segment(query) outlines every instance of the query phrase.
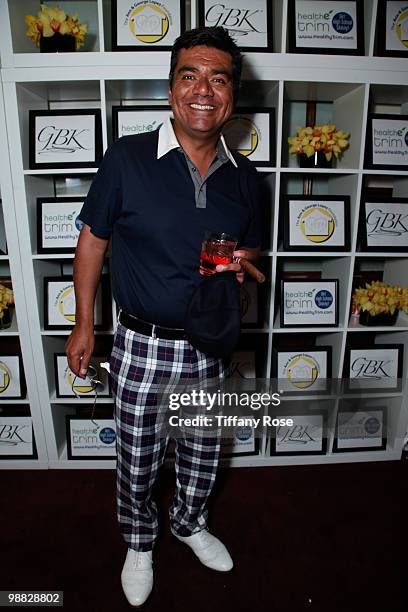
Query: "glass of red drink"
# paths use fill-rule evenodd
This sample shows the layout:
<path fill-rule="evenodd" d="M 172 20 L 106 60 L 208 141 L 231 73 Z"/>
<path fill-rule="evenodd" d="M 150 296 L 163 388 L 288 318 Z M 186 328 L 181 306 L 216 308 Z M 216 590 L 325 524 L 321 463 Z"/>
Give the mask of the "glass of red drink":
<path fill-rule="evenodd" d="M 227 264 L 232 263 L 233 257 L 233 253 L 237 244 L 237 240 L 227 233 L 211 232 L 206 232 L 202 245 L 200 257 L 200 274 L 208 276 L 214 274 L 216 266 L 220 264 Z"/>

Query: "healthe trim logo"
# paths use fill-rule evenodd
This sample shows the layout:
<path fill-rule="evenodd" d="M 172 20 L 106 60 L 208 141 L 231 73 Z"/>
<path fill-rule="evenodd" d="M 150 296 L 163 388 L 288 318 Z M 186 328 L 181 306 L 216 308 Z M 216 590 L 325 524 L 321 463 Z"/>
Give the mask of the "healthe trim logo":
<path fill-rule="evenodd" d="M 162 3 L 153 1 L 144 1 L 133 4 L 129 11 L 127 12 L 124 25 L 128 25 L 131 33 L 136 39 L 143 43 L 152 44 L 156 43 L 164 39 L 167 34 L 172 23 L 172 18 L 166 7 Z"/>

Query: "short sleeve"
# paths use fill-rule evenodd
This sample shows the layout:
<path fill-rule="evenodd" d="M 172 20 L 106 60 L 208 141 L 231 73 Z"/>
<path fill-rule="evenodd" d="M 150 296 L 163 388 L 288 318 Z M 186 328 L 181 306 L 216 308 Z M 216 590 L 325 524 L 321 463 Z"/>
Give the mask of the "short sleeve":
<path fill-rule="evenodd" d="M 109 238 L 112 232 L 114 223 L 120 213 L 122 198 L 120 163 L 119 153 L 117 143 L 113 143 L 107 150 L 104 156 L 101 164 L 95 176 L 80 213 L 79 217 L 82 222 L 90 226 L 91 232 L 98 237 L 105 239 Z"/>
<path fill-rule="evenodd" d="M 242 247 L 257 248 L 261 246 L 262 234 L 261 213 L 260 198 L 259 179 L 257 171 L 251 167 L 247 172 L 246 177 L 241 179 L 241 183 L 243 195 L 248 202 L 251 209 L 251 218 L 246 231 L 241 242 Z"/>

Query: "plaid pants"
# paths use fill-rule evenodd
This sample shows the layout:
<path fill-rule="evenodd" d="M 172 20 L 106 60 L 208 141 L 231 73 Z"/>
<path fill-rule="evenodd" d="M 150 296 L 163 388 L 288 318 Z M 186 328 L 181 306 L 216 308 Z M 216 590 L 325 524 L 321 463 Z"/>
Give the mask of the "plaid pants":
<path fill-rule="evenodd" d="M 163 417 L 163 405 L 160 409 L 158 399 L 164 388 L 169 393 L 176 385 L 185 384 L 194 385 L 196 389 L 211 383 L 215 385 L 225 377 L 225 365 L 222 360 L 208 357 L 183 340 L 165 340 L 146 336 L 133 332 L 119 323 L 116 331 L 110 362 L 113 392 L 115 400 L 115 417 L 117 433 L 117 515 L 122 534 L 130 549 L 145 551 L 152 549 L 158 532 L 157 508 L 152 493 L 158 469 L 163 462 L 169 434 L 163 436 L 160 421 Z M 177 436 L 175 461 L 176 477 L 176 495 L 169 511 L 171 531 L 181 536 L 188 536 L 206 528 L 208 512 L 206 505 L 215 480 L 220 448 L 220 433 L 190 428 L 187 435 Z"/>

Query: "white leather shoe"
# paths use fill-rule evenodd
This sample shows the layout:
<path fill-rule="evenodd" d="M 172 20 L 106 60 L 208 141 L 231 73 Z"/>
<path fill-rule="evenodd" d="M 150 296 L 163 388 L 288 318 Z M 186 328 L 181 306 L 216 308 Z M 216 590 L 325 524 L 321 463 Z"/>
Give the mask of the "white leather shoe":
<path fill-rule="evenodd" d="M 153 584 L 152 551 L 142 552 L 128 549 L 127 555 L 121 575 L 121 582 L 124 593 L 130 605 L 137 607 L 142 605 L 147 599 L 151 592 Z"/>
<path fill-rule="evenodd" d="M 204 565 L 212 569 L 223 572 L 230 571 L 233 567 L 233 562 L 229 553 L 224 544 L 205 529 L 191 536 L 185 537 L 174 534 L 176 538 L 188 545 Z"/>

